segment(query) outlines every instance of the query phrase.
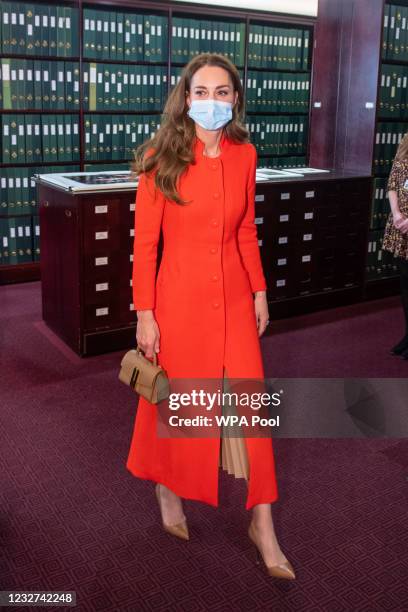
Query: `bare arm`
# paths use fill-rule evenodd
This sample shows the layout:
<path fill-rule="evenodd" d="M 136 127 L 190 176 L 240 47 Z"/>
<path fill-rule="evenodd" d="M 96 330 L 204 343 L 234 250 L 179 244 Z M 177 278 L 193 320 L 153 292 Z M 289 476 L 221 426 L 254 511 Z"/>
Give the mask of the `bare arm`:
<path fill-rule="evenodd" d="M 388 192 L 388 196 L 390 204 L 391 211 L 393 215 L 394 219 L 399 214 L 401 214 L 399 206 L 397 191 L 391 190 Z"/>

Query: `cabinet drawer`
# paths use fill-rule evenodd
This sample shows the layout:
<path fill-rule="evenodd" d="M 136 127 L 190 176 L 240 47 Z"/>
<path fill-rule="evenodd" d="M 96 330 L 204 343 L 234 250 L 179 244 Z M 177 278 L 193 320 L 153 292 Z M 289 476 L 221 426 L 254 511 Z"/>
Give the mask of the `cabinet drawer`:
<path fill-rule="evenodd" d="M 344 270 L 338 273 L 337 278 L 337 288 L 346 288 L 358 286 L 362 284 L 363 280 L 363 276 L 361 271 L 359 267 L 357 267 L 353 270 Z"/>
<path fill-rule="evenodd" d="M 84 326 L 87 331 L 94 331 L 98 329 L 108 328 L 111 326 L 120 324 L 119 307 L 117 297 L 113 296 L 97 296 L 91 301 L 87 301 L 84 305 Z"/>
<path fill-rule="evenodd" d="M 102 225 L 109 226 L 117 226 L 120 224 L 121 210 L 121 201 L 119 198 L 109 199 L 93 198 L 84 202 L 82 210 L 83 212 L 83 217 L 84 227 L 92 230 L 93 227 Z"/>
<path fill-rule="evenodd" d="M 310 272 L 306 272 L 293 279 L 293 296 L 303 296 L 307 295 L 312 294 L 315 290 L 316 283 L 312 273 Z"/>
<path fill-rule="evenodd" d="M 123 194 L 119 197 L 112 198 L 100 197 L 90 198 L 83 203 L 82 212 L 84 226 L 91 227 L 95 224 L 101 221 L 105 222 L 110 225 L 117 225 L 124 222 L 129 224 L 134 225 L 135 204 L 135 194 L 131 193 L 127 194 Z"/>
<path fill-rule="evenodd" d="M 128 276 L 123 270 L 120 274 L 112 267 L 102 271 L 100 270 L 96 271 L 94 277 L 84 280 L 84 296 L 85 300 L 92 299 L 97 295 L 109 295 L 112 293 L 118 297 L 123 289 L 128 290 L 132 288 L 130 272 Z"/>
<path fill-rule="evenodd" d="M 356 223 L 367 223 L 369 215 L 370 205 L 367 199 L 364 199 L 359 197 L 354 200 L 350 199 L 345 199 L 342 203 L 340 209 L 341 219 L 342 219 L 341 223 L 347 225 L 347 224 L 351 226 Z"/>
<path fill-rule="evenodd" d="M 314 212 L 315 222 L 316 226 L 321 227 L 332 227 L 337 225 L 341 223 L 341 214 L 340 207 L 339 203 L 336 202 L 332 203 L 327 203 L 324 205 L 316 207 Z"/>
<path fill-rule="evenodd" d="M 89 255 L 82 260 L 83 266 L 83 272 L 85 281 L 101 278 L 101 276 L 105 271 L 110 270 L 115 274 L 131 278 L 133 263 L 133 252 L 129 249 L 110 250 L 106 247 L 101 247 L 97 251 Z"/>
<path fill-rule="evenodd" d="M 333 247 L 326 248 L 321 248 L 316 250 L 313 254 L 313 274 L 317 277 L 322 276 L 328 276 L 335 275 L 338 266 L 337 249 Z"/>
<path fill-rule="evenodd" d="M 365 231 L 365 227 L 361 225 L 357 225 L 353 226 L 347 226 L 339 229 L 338 236 L 338 245 L 345 248 L 348 251 L 352 250 L 355 248 L 362 248 L 365 243 L 365 239 L 366 235 Z"/>
<path fill-rule="evenodd" d="M 273 301 L 275 300 L 286 299 L 293 295 L 293 288 L 291 284 L 292 282 L 289 274 L 285 273 L 280 274 L 275 271 L 269 271 L 265 276 L 267 283 L 267 294 L 268 300 Z"/>
<path fill-rule="evenodd" d="M 347 180 L 341 181 L 340 185 L 340 189 L 341 195 L 344 199 L 364 198 L 368 198 L 370 194 L 371 186 L 371 179 L 356 179 L 352 180 Z"/>

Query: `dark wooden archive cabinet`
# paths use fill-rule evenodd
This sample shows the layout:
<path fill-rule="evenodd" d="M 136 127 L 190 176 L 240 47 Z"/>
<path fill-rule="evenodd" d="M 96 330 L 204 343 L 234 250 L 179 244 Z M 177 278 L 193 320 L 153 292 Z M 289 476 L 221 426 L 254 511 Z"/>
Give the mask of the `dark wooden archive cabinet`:
<path fill-rule="evenodd" d="M 256 222 L 258 230 L 258 238 L 264 270 L 268 286 L 268 300 L 270 304 L 270 312 L 273 318 L 296 314 L 361 299 L 364 285 L 364 273 L 368 227 L 368 218 L 372 185 L 370 177 L 359 176 L 347 171 L 333 171 L 329 174 L 310 175 L 303 178 L 293 178 L 286 182 L 258 183 L 256 193 Z"/>
<path fill-rule="evenodd" d="M 79 355 L 90 355 L 134 346 L 136 320 L 131 287 L 134 227 L 135 189 L 74 194 L 43 183 L 37 180 L 40 206 L 42 257 L 41 262 L 43 319 Z M 370 177 L 357 176 L 352 173 L 334 171 L 327 174 L 258 183 L 256 193 L 256 222 L 261 255 L 268 288 L 271 315 L 275 318 L 360 298 L 363 289 L 366 234 L 371 185 Z M 158 265 L 161 258 L 162 238 L 158 247 Z"/>
<path fill-rule="evenodd" d="M 135 190 L 71 194 L 51 186 L 39 183 L 38 188 L 42 251 L 41 266 L 42 292 L 42 308 L 43 318 L 49 327 L 79 355 L 90 355 L 134 345 L 136 316 L 133 310 L 131 280 L 132 270 L 135 198 Z"/>

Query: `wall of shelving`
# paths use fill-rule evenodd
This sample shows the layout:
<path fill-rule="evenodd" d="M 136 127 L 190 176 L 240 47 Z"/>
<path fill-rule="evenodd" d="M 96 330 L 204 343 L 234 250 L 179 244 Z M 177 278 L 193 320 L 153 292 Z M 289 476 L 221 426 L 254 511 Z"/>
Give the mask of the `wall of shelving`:
<path fill-rule="evenodd" d="M 374 299 L 399 293 L 398 273 L 393 255 L 381 249 L 384 228 L 390 209 L 386 188 L 389 171 L 399 143 L 408 126 L 406 86 L 408 82 L 408 0 L 350 0 L 341 3 L 330 0 L 319 0 L 319 16 L 316 23 L 310 115 L 309 162 L 311 166 L 357 172 L 374 177 L 368 227 L 363 293 L 364 299 Z"/>
<path fill-rule="evenodd" d="M 381 246 L 390 207 L 386 190 L 388 178 L 399 143 L 408 129 L 408 4 L 386 2 L 384 6 L 380 69 L 377 105 L 377 115 L 373 163 L 374 185 L 369 234 L 367 269 L 367 282 L 398 276 L 398 270 L 392 253 L 382 250 Z"/>
<path fill-rule="evenodd" d="M 33 175 L 37 173 L 128 169 L 133 149 L 157 130 L 166 97 L 178 80 L 183 66 L 196 54 L 207 51 L 225 54 L 238 68 L 246 98 L 246 123 L 259 155 L 259 165 L 277 168 L 303 166 L 308 162 L 309 102 L 313 30 L 314 19 L 213 9 L 206 15 L 202 7 L 183 8 L 171 3 L 139 3 L 113 2 L 109 10 L 95 2 L 66 1 L 53 5 L 40 0 L 29 3 L 2 2 L 0 6 L 0 122 L 2 134 L 0 201 L 0 282 L 39 278 L 39 222 Z"/>

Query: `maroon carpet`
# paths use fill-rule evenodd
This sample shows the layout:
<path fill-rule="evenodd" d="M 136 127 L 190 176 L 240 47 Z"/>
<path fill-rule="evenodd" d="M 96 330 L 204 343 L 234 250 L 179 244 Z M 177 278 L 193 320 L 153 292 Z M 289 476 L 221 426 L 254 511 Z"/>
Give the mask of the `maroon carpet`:
<path fill-rule="evenodd" d="M 408 443 L 404 440 L 313 440 L 275 439 L 275 448 L 280 498 L 272 508 L 280 544 L 296 569 L 298 580 L 290 584 L 271 579 L 254 564 L 254 554 L 246 535 L 249 516 L 244 508 L 245 483 L 220 472 L 220 507 L 216 509 L 198 502 L 184 501 L 192 540 L 179 542 L 162 531 L 152 483 L 134 478 L 125 468 L 137 403 L 117 378 L 121 352 L 80 360 L 41 321 L 40 282 L 0 287 L 1 408 L 0 415 L 0 590 L 75 590 L 80 611 L 206 611 L 235 610 L 262 611 L 399 611 L 408 610 L 408 528 L 406 518 L 408 495 Z M 389 355 L 387 350 L 402 334 L 402 315 L 397 297 L 364 305 L 353 306 L 273 323 L 270 336 L 262 340 L 267 377 L 390 377 L 407 375 L 408 363 Z"/>

